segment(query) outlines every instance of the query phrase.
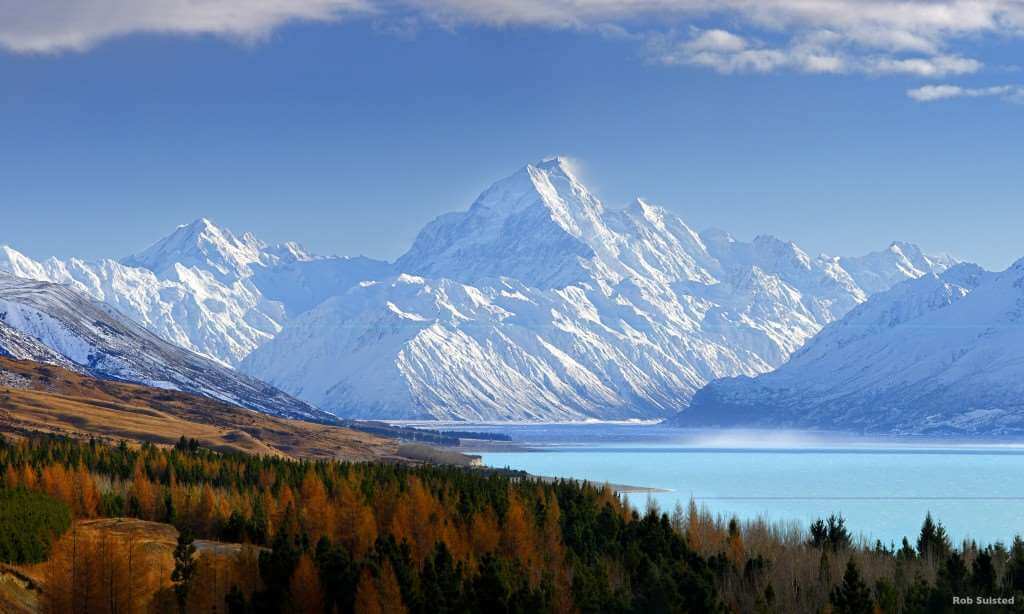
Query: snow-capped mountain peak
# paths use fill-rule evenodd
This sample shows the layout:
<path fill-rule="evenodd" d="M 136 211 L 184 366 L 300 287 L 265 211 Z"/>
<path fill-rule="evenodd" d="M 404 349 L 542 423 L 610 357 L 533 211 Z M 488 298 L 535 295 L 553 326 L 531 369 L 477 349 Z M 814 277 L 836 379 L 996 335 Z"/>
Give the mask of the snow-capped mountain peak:
<path fill-rule="evenodd" d="M 318 257 L 310 253 L 304 246 L 292 241 L 288 241 L 277 245 L 267 246 L 263 247 L 261 261 L 266 264 L 269 261 L 274 264 L 286 262 L 300 262 L 316 260 Z"/>
<path fill-rule="evenodd" d="M 390 268 L 386 263 L 365 258 L 321 258 L 312 255 L 295 242 L 269 246 L 249 233 L 237 235 L 203 217 L 178 228 L 142 252 L 119 261 L 107 259 L 88 263 L 79 259 L 36 261 L 9 247 L 0 247 L 0 270 L 18 277 L 66 285 L 107 304 L 164 339 L 225 365 L 233 365 L 278 333 L 289 318 L 364 279 L 386 275 Z"/>
<path fill-rule="evenodd" d="M 925 255 L 918 246 L 910 243 L 895 241 L 884 250 L 870 253 L 860 257 L 843 257 L 837 261 L 869 295 L 882 291 L 907 278 L 919 277 L 927 272 L 940 272 L 960 262 L 948 255 L 934 256 Z"/>
<path fill-rule="evenodd" d="M 606 244 L 609 233 L 602 220 L 603 206 L 574 176 L 563 159 L 556 158 L 523 167 L 510 176 L 495 183 L 481 194 L 467 211 L 442 215 L 430 223 L 421 231 L 410 250 L 396 262 L 396 270 L 432 277 L 446 277 L 466 282 L 510 276 L 540 287 L 561 286 L 591 278 L 587 265 Z"/>
<path fill-rule="evenodd" d="M 532 164 L 528 164 L 506 179 L 497 182 L 480 196 L 471 209 L 486 209 L 502 219 L 530 207 L 542 207 L 548 210 L 552 220 L 560 225 L 567 232 L 578 238 L 589 220 L 603 212 L 603 206 L 574 175 L 567 160 L 560 157 L 554 157 Z"/>
<path fill-rule="evenodd" d="M 556 172 L 569 177 L 575 180 L 575 176 L 572 170 L 572 165 L 568 158 L 564 156 L 556 155 L 543 158 L 539 162 L 527 165 L 549 172 Z"/>
<path fill-rule="evenodd" d="M 40 263 L 26 256 L 20 252 L 6 245 L 0 246 L 0 272 L 4 272 L 18 277 L 30 279 L 46 279 L 47 275 L 44 266 Z"/>
<path fill-rule="evenodd" d="M 122 260 L 124 265 L 149 269 L 164 277 L 172 276 L 176 266 L 193 267 L 212 272 L 223 282 L 247 276 L 250 272 L 250 266 L 260 261 L 261 251 L 266 246 L 248 232 L 237 238 L 230 230 L 220 228 L 207 218 L 200 218 L 188 224 L 178 226 L 171 234 L 155 243 L 143 251 Z"/>

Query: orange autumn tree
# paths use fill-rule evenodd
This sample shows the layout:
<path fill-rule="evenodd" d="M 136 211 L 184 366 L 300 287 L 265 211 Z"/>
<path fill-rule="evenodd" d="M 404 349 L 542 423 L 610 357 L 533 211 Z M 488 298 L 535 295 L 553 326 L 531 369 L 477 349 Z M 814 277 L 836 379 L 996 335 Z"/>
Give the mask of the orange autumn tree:
<path fill-rule="evenodd" d="M 300 558 L 291 580 L 289 590 L 292 606 L 296 612 L 316 612 L 323 611 L 324 605 L 324 594 L 320 582 L 318 570 L 311 557 L 307 554 L 303 554 Z"/>
<path fill-rule="evenodd" d="M 130 501 L 138 507 L 138 512 L 141 518 L 148 520 L 155 520 L 157 507 L 157 494 L 156 489 L 146 473 L 144 461 L 140 458 L 135 464 L 132 476 L 131 487 L 129 491 Z"/>
<path fill-rule="evenodd" d="M 335 511 L 335 529 L 334 540 L 343 545 L 356 557 L 361 558 L 369 552 L 378 536 L 377 522 L 373 510 L 363 502 L 357 491 L 357 487 L 345 478 L 337 483 L 337 493 L 332 502 L 332 506 Z"/>
<path fill-rule="evenodd" d="M 79 463 L 74 474 L 74 490 L 77 496 L 75 502 L 74 510 L 77 517 L 92 518 L 97 515 L 100 498 L 100 493 L 93 476 L 82 463 Z"/>
<path fill-rule="evenodd" d="M 310 537 L 315 541 L 326 535 L 333 535 L 334 531 L 333 514 L 330 509 L 327 492 L 321 479 L 313 469 L 306 470 L 301 486 L 300 494 L 303 505 L 301 517 L 303 527 Z"/>
<path fill-rule="evenodd" d="M 381 602 L 380 594 L 377 589 L 377 584 L 372 574 L 369 569 L 363 569 L 360 575 L 355 594 L 355 611 L 364 614 L 383 614 L 384 612 Z"/>
<path fill-rule="evenodd" d="M 69 508 L 74 509 L 75 505 L 74 485 L 72 477 L 65 467 L 60 464 L 47 465 L 42 469 L 40 479 L 40 485 L 43 491 L 58 500 L 66 504 Z"/>

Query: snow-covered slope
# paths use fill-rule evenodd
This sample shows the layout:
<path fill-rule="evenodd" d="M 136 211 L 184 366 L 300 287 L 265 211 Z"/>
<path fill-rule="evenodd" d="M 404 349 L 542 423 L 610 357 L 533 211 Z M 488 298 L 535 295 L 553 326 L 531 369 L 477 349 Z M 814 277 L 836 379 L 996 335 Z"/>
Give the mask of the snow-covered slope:
<path fill-rule="evenodd" d="M 306 310 L 330 294 L 341 292 L 360 280 L 378 277 L 390 270 L 386 263 L 362 258 L 322 258 L 311 256 L 295 243 L 268 246 L 247 233 L 239 237 L 205 219 L 181 226 L 146 250 L 119 262 L 111 259 L 88 262 L 79 259 L 35 261 L 7 246 L 0 247 L 0 271 L 24 278 L 67 285 L 109 305 L 167 341 L 227 365 L 235 365 L 250 352 L 276 335 L 289 317 Z"/>
<path fill-rule="evenodd" d="M 947 255 L 931 256 L 925 255 L 918 246 L 903 242 L 894 242 L 885 251 L 873 252 L 861 257 L 846 257 L 838 259 L 839 264 L 846 270 L 860 287 L 870 294 L 885 290 L 906 279 L 920 277 L 931 272 L 941 271 L 957 263 L 955 259 Z"/>
<path fill-rule="evenodd" d="M 1006 271 L 994 275 L 968 263 L 955 266 L 940 275 L 931 274 L 900 284 L 875 296 L 839 321 L 826 328 L 786 364 L 774 372 L 755 378 L 738 378 L 711 383 L 697 394 L 690 408 L 680 415 L 676 423 L 693 426 L 755 426 L 821 428 L 875 432 L 1007 435 L 1024 433 L 1024 258 Z"/>
<path fill-rule="evenodd" d="M 196 393 L 259 411 L 285 417 L 327 419 L 326 414 L 266 384 L 164 341 L 109 307 L 68 286 L 17 278 L 0 273 L 0 352 L 9 355 L 63 365 L 69 360 L 76 369 L 95 376 Z"/>
<path fill-rule="evenodd" d="M 58 366 L 76 372 L 85 372 L 82 368 L 62 355 L 48 347 L 38 340 L 8 325 L 0 317 L 0 356 Z"/>
<path fill-rule="evenodd" d="M 765 236 L 745 244 L 718 230 L 698 235 L 676 216 L 640 200 L 621 210 L 608 210 L 580 183 L 563 160 L 556 158 L 525 167 L 486 190 L 466 212 L 445 214 L 424 228 L 409 251 L 394 264 L 395 276 L 360 284 L 292 320 L 282 332 L 245 358 L 239 368 L 339 415 L 408 418 L 555 420 L 668 416 L 686 407 L 693 393 L 713 378 L 764 373 L 779 365 L 822 328 L 865 300 L 873 289 L 947 268 L 948 261 L 923 258 L 910 267 L 900 258 L 880 257 L 858 262 L 857 274 L 872 281 L 871 291 L 860 286 L 838 257 L 810 257 L 794 244 Z M 888 253 L 914 251 L 896 243 Z"/>

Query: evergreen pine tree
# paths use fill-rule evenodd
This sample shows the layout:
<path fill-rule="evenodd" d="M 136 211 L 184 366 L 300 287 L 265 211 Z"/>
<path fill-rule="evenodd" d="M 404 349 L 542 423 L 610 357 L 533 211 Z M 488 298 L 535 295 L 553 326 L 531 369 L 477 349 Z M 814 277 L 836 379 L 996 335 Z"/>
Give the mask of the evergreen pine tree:
<path fill-rule="evenodd" d="M 965 593 L 968 570 L 962 556 L 957 552 L 952 552 L 947 558 L 943 567 L 940 571 L 940 580 L 949 590 L 952 595 Z"/>
<path fill-rule="evenodd" d="M 897 553 L 897 559 L 901 561 L 910 561 L 916 559 L 917 553 L 911 545 L 906 537 L 903 537 L 901 546 Z"/>
<path fill-rule="evenodd" d="M 917 543 L 917 548 L 919 555 L 923 558 L 933 558 L 940 561 L 945 560 L 951 549 L 951 545 L 945 529 L 941 523 L 935 523 L 930 513 L 927 513 L 920 532 Z"/>
<path fill-rule="evenodd" d="M 971 578 L 971 583 L 973 590 L 983 595 L 990 595 L 994 592 L 996 583 L 996 572 L 994 567 L 993 558 L 990 549 L 986 549 L 978 554 L 972 565 Z"/>
<path fill-rule="evenodd" d="M 830 600 L 837 614 L 872 614 L 874 606 L 870 591 L 864 582 L 852 557 L 847 563 L 842 584 L 834 589 L 830 596 Z"/>
<path fill-rule="evenodd" d="M 188 597 L 197 569 L 197 560 L 195 556 L 196 549 L 191 531 L 186 528 L 179 532 L 177 544 L 174 551 L 175 566 L 172 572 L 171 576 L 180 611 L 185 612 Z"/>
<path fill-rule="evenodd" d="M 1006 577 L 1006 587 L 1015 592 L 1024 591 L 1024 540 L 1020 536 L 1015 537 L 1010 552 L 1010 557 L 1007 564 Z"/>

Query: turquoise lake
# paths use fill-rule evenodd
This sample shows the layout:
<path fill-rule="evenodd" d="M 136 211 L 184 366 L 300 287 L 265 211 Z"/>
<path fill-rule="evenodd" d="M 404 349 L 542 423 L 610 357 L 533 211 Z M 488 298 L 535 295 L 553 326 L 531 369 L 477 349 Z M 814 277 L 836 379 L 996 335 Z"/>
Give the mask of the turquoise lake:
<path fill-rule="evenodd" d="M 954 540 L 972 538 L 981 542 L 1010 541 L 1015 534 L 1024 534 L 1024 448 L 1014 446 L 890 441 L 826 440 L 819 435 L 743 433 L 739 434 L 699 433 L 660 426 L 602 425 L 569 425 L 477 426 L 464 428 L 507 433 L 523 451 L 481 451 L 486 465 L 519 469 L 535 474 L 668 489 L 665 493 L 629 495 L 631 502 L 642 508 L 649 495 L 666 511 L 692 497 L 715 512 L 747 518 L 761 516 L 772 520 L 800 522 L 804 527 L 815 518 L 841 512 L 853 533 L 895 544 L 905 535 L 913 540 L 927 511 L 944 524 Z"/>

